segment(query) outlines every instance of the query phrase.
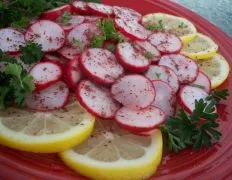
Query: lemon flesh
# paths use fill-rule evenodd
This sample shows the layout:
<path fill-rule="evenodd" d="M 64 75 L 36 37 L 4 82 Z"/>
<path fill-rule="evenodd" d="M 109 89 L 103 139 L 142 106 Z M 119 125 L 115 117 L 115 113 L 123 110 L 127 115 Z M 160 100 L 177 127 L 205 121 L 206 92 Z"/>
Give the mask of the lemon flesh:
<path fill-rule="evenodd" d="M 58 111 L 48 112 L 34 112 L 29 110 L 23 109 L 10 108 L 6 110 L 0 110 L 0 144 L 13 148 L 26 151 L 40 153 L 51 153 L 63 151 L 76 145 L 84 141 L 91 134 L 94 124 L 94 117 L 89 114 L 76 102 L 68 105 L 65 108 Z"/>
<path fill-rule="evenodd" d="M 66 164 L 79 173 L 83 175 L 93 179 L 104 180 L 123 180 L 125 179 L 130 180 L 145 179 L 151 176 L 156 170 L 161 160 L 162 154 L 162 136 L 160 130 L 156 130 L 151 137 L 145 137 L 134 135 L 128 132 L 123 130 L 117 126 L 111 121 L 106 121 L 96 120 L 95 128 L 92 134 L 89 139 L 80 145 L 76 146 L 73 148 L 64 152 L 60 153 L 61 158 Z"/>
<path fill-rule="evenodd" d="M 193 23 L 192 23 L 188 20 L 184 18 L 175 16 L 169 14 L 161 13 L 151 13 L 153 14 L 148 14 L 143 17 L 142 22 L 145 27 L 147 27 L 151 25 L 159 25 L 159 23 L 162 23 L 163 25 L 164 31 L 172 33 L 178 36 L 184 42 L 188 42 L 194 39 L 195 35 L 197 32 L 197 31 Z"/>

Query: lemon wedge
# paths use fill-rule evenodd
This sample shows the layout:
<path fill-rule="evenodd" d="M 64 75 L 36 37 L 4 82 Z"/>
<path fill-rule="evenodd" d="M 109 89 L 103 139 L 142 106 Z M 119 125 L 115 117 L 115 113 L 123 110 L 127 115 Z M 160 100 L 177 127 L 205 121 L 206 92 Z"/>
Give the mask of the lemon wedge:
<path fill-rule="evenodd" d="M 230 67 L 227 61 L 222 55 L 218 54 L 216 54 L 211 58 L 203 60 L 199 60 L 198 63 L 201 70 L 202 71 L 207 74 L 211 81 L 212 90 L 218 87 L 228 78 L 230 70 Z"/>
<path fill-rule="evenodd" d="M 175 16 L 169 14 L 161 13 L 151 13 L 153 14 L 148 14 L 143 17 L 142 22 L 145 27 L 148 27 L 152 25 L 162 25 L 164 29 L 164 31 L 172 33 L 180 37 L 183 42 L 188 42 L 194 39 L 195 35 L 197 32 L 197 31 L 193 23 L 192 23 L 188 20 L 184 18 Z"/>
<path fill-rule="evenodd" d="M 156 130 L 153 135 L 149 137 L 145 137 L 134 135 L 128 132 L 123 130 L 117 126 L 111 121 L 96 120 L 95 128 L 92 134 L 89 139 L 82 144 L 64 152 L 60 153 L 61 159 L 70 167 L 79 173 L 92 179 L 103 180 L 129 180 L 146 179 L 152 175 L 156 170 L 161 160 L 162 154 L 162 136 L 160 130 Z"/>
<path fill-rule="evenodd" d="M 10 108 L 6 110 L 0 110 L 0 144 L 13 148 L 17 149 L 31 152 L 46 153 L 51 153 L 63 151 L 74 146 L 75 145 L 82 142 L 91 134 L 94 124 L 94 117 L 87 113 L 77 102 L 75 103 L 73 102 L 67 106 L 63 109 L 58 111 L 48 112 L 33 112 L 28 110 L 22 109 Z"/>
<path fill-rule="evenodd" d="M 214 56 L 218 50 L 218 46 L 211 38 L 199 33 L 197 33 L 195 37 L 192 41 L 185 43 L 184 42 L 184 46 L 181 52 L 183 54 L 193 59 L 205 59 L 210 58 Z"/>

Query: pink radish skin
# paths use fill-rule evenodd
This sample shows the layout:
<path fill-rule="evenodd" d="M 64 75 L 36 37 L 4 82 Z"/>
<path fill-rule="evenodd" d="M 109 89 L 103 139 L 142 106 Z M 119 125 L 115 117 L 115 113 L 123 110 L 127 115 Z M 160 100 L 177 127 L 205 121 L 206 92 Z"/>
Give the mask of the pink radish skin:
<path fill-rule="evenodd" d="M 111 90 L 112 95 L 114 99 L 115 99 L 122 104 L 127 107 L 135 109 L 140 109 L 145 108 L 151 105 L 154 100 L 156 95 L 152 82 L 148 79 L 141 75 L 135 74 L 133 75 L 126 75 L 119 79 L 112 85 Z"/>
<path fill-rule="evenodd" d="M 153 135 L 156 130 L 157 132 L 157 129 L 154 129 L 154 130 L 142 132 L 135 132 L 137 133 L 133 132 L 131 133 L 134 133 L 136 135 L 147 137 L 148 137 Z"/>
<path fill-rule="evenodd" d="M 79 64 L 79 59 L 78 58 L 71 60 L 67 65 L 65 71 L 65 78 L 69 87 L 74 90 L 75 90 L 78 83 L 82 78 L 83 76 L 83 74 L 80 69 Z"/>
<path fill-rule="evenodd" d="M 113 14 L 113 8 L 110 6 L 102 4 L 96 3 L 87 3 L 87 7 L 89 10 L 90 14 L 97 15 L 95 16 L 111 17 Z"/>
<path fill-rule="evenodd" d="M 150 65 L 149 69 L 148 70 L 144 75 L 152 81 L 157 80 L 161 80 L 165 82 L 173 89 L 174 93 L 176 93 L 179 89 L 179 81 L 177 76 L 173 70 L 166 66 L 156 65 Z"/>
<path fill-rule="evenodd" d="M 167 83 L 159 80 L 155 80 L 157 81 L 152 81 L 154 87 L 156 92 L 156 96 L 155 100 L 152 105 L 153 105 L 159 108 L 164 112 L 165 112 L 167 116 L 173 116 L 175 113 L 176 100 L 174 91 L 172 89 Z"/>
<path fill-rule="evenodd" d="M 113 118 L 116 112 L 120 107 L 120 104 L 115 101 L 111 96 L 110 91 L 106 88 L 95 84 L 90 81 L 86 80 L 82 80 L 78 85 L 76 91 L 76 95 L 77 99 L 82 106 L 87 109 L 87 111 L 96 116 L 105 119 L 109 119 Z"/>
<path fill-rule="evenodd" d="M 113 53 L 105 49 L 97 48 L 87 49 L 81 56 L 80 61 L 80 66 L 85 74 L 91 79 L 98 83 L 106 85 L 110 85 L 113 83 L 120 77 L 124 74 L 124 70 L 122 66 L 120 65 L 115 56 Z"/>
<path fill-rule="evenodd" d="M 68 103 L 69 99 L 69 89 L 65 83 L 61 81 L 60 81 L 55 84 L 54 84 L 43 90 L 38 92 L 33 92 L 33 93 L 28 95 L 25 102 L 27 107 L 33 110 L 47 112 L 45 111 L 50 111 L 59 109 L 63 107 Z"/>
<path fill-rule="evenodd" d="M 57 64 L 61 67 L 63 68 L 61 69 L 64 69 L 66 64 L 68 63 L 67 59 L 65 59 L 61 57 L 53 56 L 55 55 L 46 54 L 41 61 L 42 62 L 51 62 Z"/>
<path fill-rule="evenodd" d="M 102 17 L 96 16 L 85 16 L 85 20 L 84 23 L 96 23 L 101 20 L 102 20 Z"/>
<path fill-rule="evenodd" d="M 133 21 L 140 22 L 142 19 L 142 15 L 136 11 L 132 9 L 124 7 L 122 7 L 114 6 L 113 9 L 115 17 L 118 18 L 123 19 L 127 21 Z"/>
<path fill-rule="evenodd" d="M 24 46 L 26 42 L 25 43 L 24 35 L 20 32 L 12 28 L 2 28 L 4 29 L 0 29 L 0 50 L 2 50 L 4 52 L 12 52 L 10 53 L 18 52 L 20 50 L 20 46 Z"/>
<path fill-rule="evenodd" d="M 25 39 L 28 41 L 34 41 L 34 42 L 42 45 L 42 50 L 45 52 L 55 51 L 59 49 L 64 45 L 65 41 L 65 34 L 63 29 L 57 23 L 47 20 L 40 20 L 30 26 L 27 31 L 25 35 Z"/>
<path fill-rule="evenodd" d="M 77 58 L 81 55 L 82 51 L 81 53 L 80 49 L 67 46 L 62 47 L 60 50 L 56 51 L 63 57 L 69 60 L 71 60 Z"/>
<path fill-rule="evenodd" d="M 210 92 L 211 88 L 211 82 L 208 76 L 204 73 L 199 71 L 198 75 L 195 81 L 191 83 L 193 84 L 190 85 L 195 86 L 200 86 L 208 93 Z"/>
<path fill-rule="evenodd" d="M 118 31 L 119 31 L 128 38 L 132 40 L 146 40 L 150 34 L 150 32 L 146 29 L 142 25 L 135 21 L 131 21 L 117 18 L 115 20 L 115 26 Z"/>
<path fill-rule="evenodd" d="M 167 54 L 178 53 L 181 51 L 183 45 L 182 42 L 179 37 L 178 37 L 173 34 L 161 32 L 157 32 L 150 35 L 148 39 L 152 45 L 156 46 L 159 51 L 163 54 Z"/>
<path fill-rule="evenodd" d="M 209 94 L 202 89 L 196 87 L 192 87 L 192 86 L 187 85 L 183 87 L 182 87 L 179 92 L 178 97 L 178 101 L 181 107 L 185 109 L 188 113 L 192 113 L 195 108 L 195 100 L 205 99 Z"/>
<path fill-rule="evenodd" d="M 87 6 L 87 3 L 82 1 L 77 1 L 79 0 L 75 1 L 74 1 L 72 5 L 72 7 L 73 11 L 74 11 L 79 14 L 85 15 L 89 13 Z"/>
<path fill-rule="evenodd" d="M 71 13 L 71 6 L 69 5 L 63 5 L 63 6 L 47 11 L 41 14 L 40 19 L 44 19 L 54 21 L 66 11 Z"/>
<path fill-rule="evenodd" d="M 153 56 L 153 57 L 148 60 L 151 61 L 152 64 L 156 63 L 160 60 L 161 56 L 161 55 L 157 48 L 149 43 L 148 41 L 135 41 L 134 46 L 135 49 L 139 52 L 146 57 L 146 54 L 149 53 Z"/>
<path fill-rule="evenodd" d="M 147 58 L 146 58 L 135 50 L 133 46 L 129 43 L 127 42 L 123 42 L 125 43 L 119 43 L 116 48 L 116 55 L 121 63 L 125 69 L 129 70 L 129 71 L 137 73 L 138 72 L 142 72 L 146 71 L 149 67 L 150 62 L 149 62 Z"/>
<path fill-rule="evenodd" d="M 144 109 L 138 110 L 131 109 L 127 107 L 123 107 L 119 109 L 115 115 L 116 122 L 117 122 L 119 126 L 128 130 L 132 132 L 139 132 L 150 131 L 156 128 L 161 124 L 163 123 L 166 117 L 165 113 L 161 110 L 158 108 L 154 106 L 148 106 L 148 107 Z"/>
<path fill-rule="evenodd" d="M 101 30 L 98 27 L 96 23 L 84 23 L 80 25 L 75 27 L 73 30 L 71 30 L 67 36 L 67 40 L 69 44 L 76 48 L 79 48 L 80 52 L 81 51 L 83 50 L 74 43 L 74 39 L 80 41 L 80 43 L 84 50 L 86 48 L 90 45 L 92 39 L 95 35 L 99 35 L 101 34 Z"/>
<path fill-rule="evenodd" d="M 54 62 L 41 62 L 37 64 L 30 70 L 30 74 L 33 78 L 33 82 L 35 83 L 36 89 L 37 91 L 42 90 L 54 84 L 60 80 L 61 80 L 63 73 L 62 71 L 62 67 L 58 66 L 60 65 Z"/>
<path fill-rule="evenodd" d="M 85 18 L 84 16 L 72 15 L 70 20 L 68 21 L 67 25 L 62 25 L 64 24 L 59 23 L 66 33 L 70 31 L 76 26 L 82 24 L 84 22 Z M 58 22 L 60 21 L 58 18 Z"/>
<path fill-rule="evenodd" d="M 177 75 L 180 82 L 180 83 L 185 84 L 191 83 L 192 82 L 196 80 L 199 70 L 198 66 L 195 61 L 185 56 L 178 54 L 172 54 L 170 55 L 166 55 L 162 56 L 159 62 L 159 65 L 162 65 L 167 66 L 173 70 L 176 74 Z"/>

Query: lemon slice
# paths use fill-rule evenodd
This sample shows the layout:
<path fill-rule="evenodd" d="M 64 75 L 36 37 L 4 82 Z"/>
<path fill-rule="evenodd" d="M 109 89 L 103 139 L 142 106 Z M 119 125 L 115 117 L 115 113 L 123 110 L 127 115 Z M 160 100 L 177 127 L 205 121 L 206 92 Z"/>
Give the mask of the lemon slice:
<path fill-rule="evenodd" d="M 153 14 L 148 14 L 143 17 L 142 22 L 145 26 L 145 27 L 149 27 L 151 25 L 157 25 L 159 26 L 161 24 L 166 32 L 170 32 L 180 37 L 183 42 L 188 42 L 194 39 L 195 35 L 197 31 L 193 23 L 192 23 L 188 20 L 184 18 L 171 15 L 162 13 L 151 13 Z"/>
<path fill-rule="evenodd" d="M 198 61 L 200 69 L 207 74 L 211 81 L 212 90 L 218 87 L 228 78 L 230 70 L 230 67 L 227 61 L 224 57 L 219 54 L 216 54 L 211 58 L 203 60 L 200 60 Z"/>
<path fill-rule="evenodd" d="M 184 42 L 184 46 L 181 52 L 183 54 L 193 59 L 205 59 L 213 57 L 216 53 L 218 49 L 218 45 L 210 38 L 202 34 L 198 33 L 197 33 L 195 37 L 192 41 L 185 43 Z"/>
<path fill-rule="evenodd" d="M 76 103 L 72 103 L 64 109 L 58 111 L 48 112 L 33 112 L 28 110 L 22 109 L 10 108 L 6 110 L 0 110 L 0 144 L 13 148 L 17 149 L 31 152 L 48 153 L 59 152 L 67 149 L 72 147 L 77 144 L 82 142 L 91 134 L 94 124 L 94 117 L 89 114 L 82 108 Z"/>
<path fill-rule="evenodd" d="M 79 173 L 92 179 L 105 180 L 129 180 L 146 179 L 152 175 L 155 171 L 161 160 L 162 154 L 162 136 L 160 130 L 156 130 L 151 137 L 145 137 L 134 135 L 128 132 L 123 130 L 114 124 L 110 121 L 106 122 L 107 121 L 96 120 L 95 128 L 92 134 L 89 139 L 82 144 L 77 146 L 70 150 L 60 153 L 61 158 L 66 164 Z"/>

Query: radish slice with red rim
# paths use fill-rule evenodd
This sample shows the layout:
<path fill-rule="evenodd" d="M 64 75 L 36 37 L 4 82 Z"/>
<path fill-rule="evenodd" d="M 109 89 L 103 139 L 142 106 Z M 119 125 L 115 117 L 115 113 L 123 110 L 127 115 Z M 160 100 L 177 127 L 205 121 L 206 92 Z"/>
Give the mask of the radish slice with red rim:
<path fill-rule="evenodd" d="M 194 111 L 195 107 L 195 100 L 205 99 L 209 94 L 202 89 L 200 88 L 194 87 L 187 85 L 182 88 L 181 89 L 178 95 L 179 103 L 181 106 L 183 108 L 188 112 L 190 113 Z"/>
<path fill-rule="evenodd" d="M 147 107 L 153 103 L 156 94 L 152 83 L 149 79 L 141 75 L 135 74 L 133 75 L 126 75 L 119 79 L 112 85 L 111 90 L 114 99 L 115 99 L 122 104 L 127 107 L 138 109 L 146 108 Z"/>
<path fill-rule="evenodd" d="M 150 35 L 148 39 L 152 45 L 156 46 L 157 48 L 161 53 L 166 54 L 179 53 L 181 50 L 183 45 L 182 44 L 182 40 L 181 42 L 180 38 L 173 34 L 161 32 L 157 32 Z"/>
<path fill-rule="evenodd" d="M 198 75 L 195 81 L 191 83 L 191 87 L 192 86 L 198 87 L 203 89 L 208 93 L 210 92 L 211 88 L 211 82 L 208 76 L 204 73 L 199 71 Z"/>
<path fill-rule="evenodd" d="M 76 13 L 86 15 L 84 14 L 88 14 L 89 11 L 88 10 L 87 3 L 82 1 L 74 1 L 72 5 L 72 8 Z"/>
<path fill-rule="evenodd" d="M 85 16 L 85 20 L 84 23 L 96 23 L 101 20 L 102 20 L 102 17 L 96 16 Z"/>
<path fill-rule="evenodd" d="M 142 17 L 142 15 L 138 12 L 134 10 L 129 8 L 123 7 L 114 6 L 113 9 L 116 19 L 117 18 L 123 19 L 129 21 L 137 21 L 137 22 L 141 21 Z"/>
<path fill-rule="evenodd" d="M 26 42 L 25 41 L 23 33 L 20 32 L 12 28 L 2 28 L 4 29 L 0 29 L 0 50 L 2 50 L 4 52 L 18 52 L 20 50 L 20 46 L 24 46 Z"/>
<path fill-rule="evenodd" d="M 60 50 L 57 51 L 60 55 L 69 60 L 75 59 L 76 58 L 80 56 L 82 52 L 79 48 L 75 48 L 67 46 L 62 47 Z"/>
<path fill-rule="evenodd" d="M 179 81 L 177 76 L 173 70 L 166 66 L 150 65 L 149 69 L 148 70 L 145 74 L 146 77 L 153 81 L 154 80 L 161 80 L 165 82 L 173 89 L 174 93 L 176 93 L 179 89 Z"/>
<path fill-rule="evenodd" d="M 69 89 L 65 83 L 61 81 L 60 81 L 55 84 L 41 91 L 37 92 L 33 92 L 33 93 L 28 95 L 26 98 L 25 103 L 26 101 L 26 106 L 31 109 L 38 111 L 50 111 L 59 109 L 63 107 L 68 103 L 69 97 Z"/>
<path fill-rule="evenodd" d="M 118 31 L 119 31 L 128 38 L 134 40 L 146 40 L 150 34 L 150 32 L 146 29 L 142 25 L 135 21 L 126 20 L 117 18 L 115 20 L 115 26 Z"/>
<path fill-rule="evenodd" d="M 54 55 L 46 54 L 41 61 L 42 62 L 55 62 L 53 63 L 60 65 L 58 66 L 62 67 L 63 70 L 65 66 L 68 62 L 67 59 L 60 57 Z"/>
<path fill-rule="evenodd" d="M 82 71 L 80 69 L 79 64 L 79 60 L 80 59 L 76 58 L 72 60 L 67 64 L 67 65 L 65 69 L 65 78 L 67 82 L 67 83 L 71 89 L 75 90 L 76 87 L 79 81 L 82 79 L 83 75 Z"/>
<path fill-rule="evenodd" d="M 83 50 L 90 45 L 92 39 L 95 35 L 99 35 L 101 34 L 101 30 L 99 28 L 96 23 L 84 23 L 80 25 L 75 27 L 74 29 L 70 31 L 67 37 L 68 43 L 72 45 L 73 47 L 78 48 L 79 48 L 81 52 Z"/>
<path fill-rule="evenodd" d="M 199 69 L 198 66 L 195 61 L 185 56 L 178 54 L 172 54 L 170 55 L 166 55 L 162 56 L 159 62 L 159 65 L 162 65 L 167 66 L 173 70 L 176 74 L 177 75 L 180 82 L 180 83 L 187 84 L 192 82 L 196 80 L 198 73 Z"/>
<path fill-rule="evenodd" d="M 53 62 L 41 62 L 37 64 L 30 70 L 30 74 L 33 78 L 33 79 L 34 84 L 35 82 L 36 90 L 40 90 L 44 89 L 53 84 L 57 82 L 61 79 L 63 74 L 62 69 L 57 63 Z"/>
<path fill-rule="evenodd" d="M 76 15 L 72 15 L 70 19 L 66 24 L 62 24 L 62 21 L 61 23 L 59 18 L 58 20 L 59 24 L 60 24 L 65 31 L 65 32 L 69 32 L 71 30 L 76 26 L 81 24 L 85 21 L 85 17 L 83 16 Z"/>
<path fill-rule="evenodd" d="M 175 114 L 175 109 L 176 101 L 175 94 L 171 87 L 165 82 L 158 80 L 154 81 L 152 81 L 154 87 L 156 92 L 156 96 L 155 100 L 152 105 L 153 105 L 159 108 L 164 112 L 165 112 L 167 116 L 171 116 Z"/>
<path fill-rule="evenodd" d="M 116 50 L 116 54 L 121 64 L 128 70 L 132 72 L 142 72 L 146 71 L 149 67 L 150 62 L 149 62 L 147 58 L 146 58 L 140 53 L 136 51 L 132 45 L 133 44 L 127 43 L 129 42 L 125 42 L 123 43 L 119 43 L 117 46 Z"/>
<path fill-rule="evenodd" d="M 95 3 L 87 3 L 87 6 L 89 10 L 90 14 L 97 15 L 97 16 L 110 17 L 113 15 L 113 10 L 112 6 L 107 5 L 103 4 Z"/>
<path fill-rule="evenodd" d="M 148 41 L 135 41 L 133 44 L 134 48 L 144 56 L 152 62 L 150 63 L 156 63 L 160 60 L 161 56 L 161 55 L 157 48 L 149 43 Z"/>
<path fill-rule="evenodd" d="M 91 79 L 97 82 L 102 84 L 109 85 L 115 82 L 118 78 L 124 74 L 124 70 L 122 66 L 121 66 L 113 53 L 105 49 L 96 48 L 92 48 L 85 51 L 82 55 L 80 59 L 80 65 L 84 73 Z"/>
<path fill-rule="evenodd" d="M 34 41 L 34 42 L 42 45 L 42 50 L 46 52 L 52 51 L 56 51 L 57 50 L 63 46 L 65 42 L 65 34 L 63 29 L 57 23 L 47 20 L 40 20 L 30 26 L 27 31 L 25 35 L 25 39 L 28 41 Z"/>
<path fill-rule="evenodd" d="M 63 5 L 63 6 L 47 11 L 41 14 L 40 18 L 43 19 L 50 20 L 54 21 L 66 11 L 66 12 L 70 12 L 71 14 L 71 9 L 72 9 L 70 5 Z"/>
<path fill-rule="evenodd" d="M 131 132 L 134 133 L 136 135 L 148 137 L 153 135 L 155 131 L 156 133 L 157 129 L 155 129 L 153 130 L 141 132 Z"/>
<path fill-rule="evenodd" d="M 86 80 L 82 80 L 78 85 L 78 86 L 76 90 L 76 95 L 77 99 L 82 106 L 86 108 L 89 112 L 98 117 L 106 119 L 110 119 L 113 118 L 116 112 L 120 107 L 120 104 L 115 101 L 111 96 L 110 91 L 106 88 L 95 84 L 90 81 Z"/>
<path fill-rule="evenodd" d="M 127 107 L 123 107 L 119 109 L 115 115 L 116 122 L 123 128 L 124 128 L 132 132 L 141 132 L 148 131 L 152 130 L 156 128 L 161 124 L 163 123 L 166 117 L 165 113 L 161 110 L 158 108 L 154 106 L 148 106 L 147 108 L 139 110 L 131 109 Z"/>

